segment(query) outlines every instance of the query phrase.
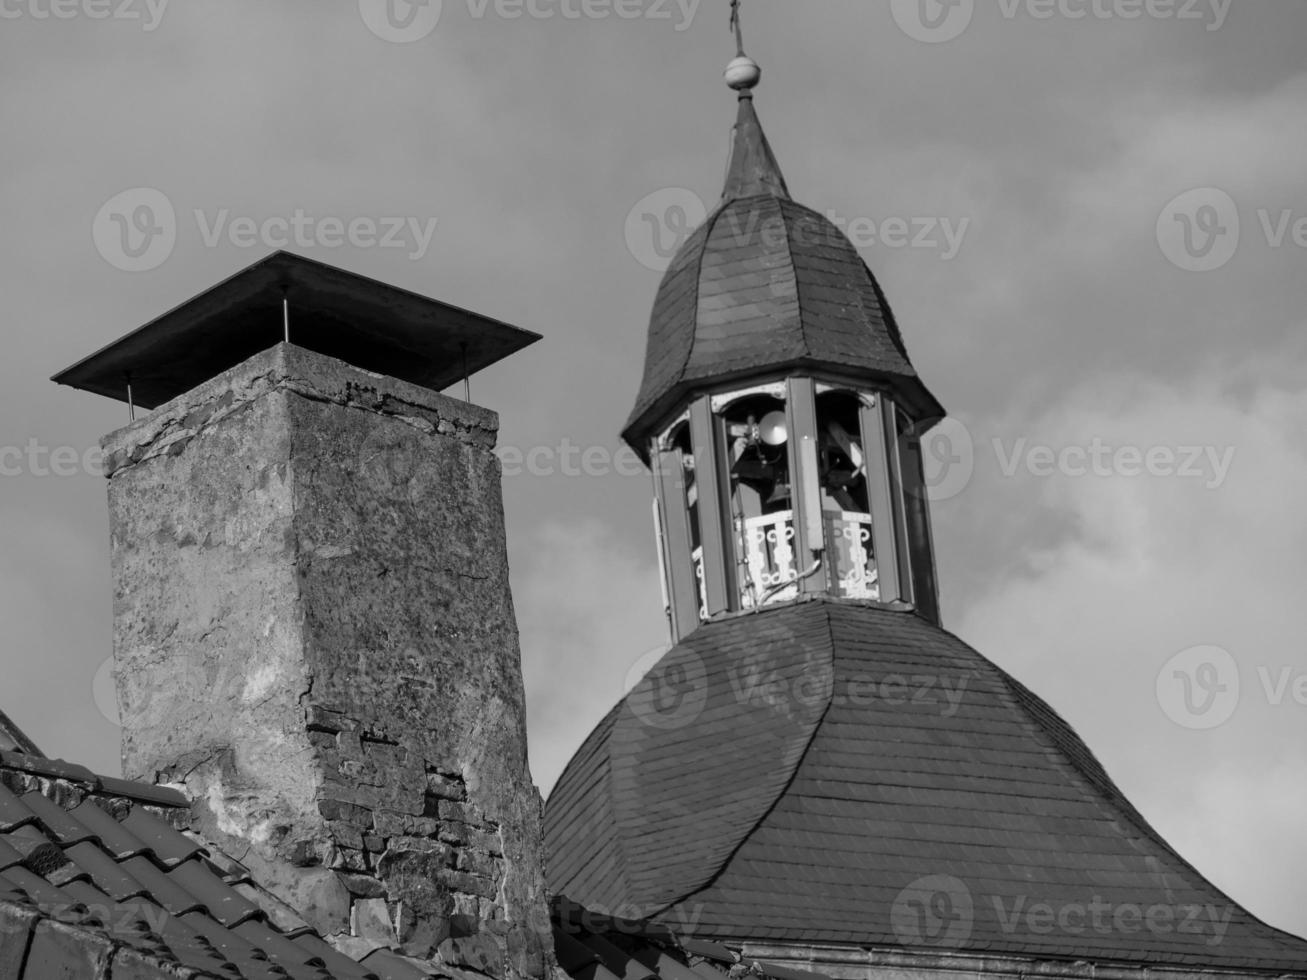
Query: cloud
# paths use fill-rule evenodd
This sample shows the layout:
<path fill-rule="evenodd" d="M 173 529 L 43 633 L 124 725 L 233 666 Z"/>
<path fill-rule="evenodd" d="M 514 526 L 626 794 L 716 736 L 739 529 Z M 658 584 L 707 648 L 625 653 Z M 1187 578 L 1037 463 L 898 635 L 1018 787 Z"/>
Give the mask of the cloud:
<path fill-rule="evenodd" d="M 667 644 L 668 630 L 661 603 L 651 531 L 648 552 L 635 552 L 623 544 L 620 537 L 600 521 L 589 520 L 572 523 L 544 522 L 511 545 L 515 565 L 514 590 L 522 646 L 524 675 L 527 688 L 531 761 L 536 780 L 546 794 L 587 735 L 629 688 L 629 674 L 645 653 Z"/>
<path fill-rule="evenodd" d="M 1274 901 L 1299 892 L 1307 852 L 1297 828 L 1302 809 L 1286 774 L 1307 772 L 1307 705 L 1268 693 L 1262 677 L 1307 676 L 1307 653 L 1301 645 L 1301 589 L 1307 575 L 1307 513 L 1300 504 L 1307 479 L 1307 389 L 1303 385 L 1243 387 L 1260 361 L 1256 360 L 1177 383 L 1126 377 L 1092 379 L 1040 415 L 991 422 L 977 436 L 977 477 L 956 504 L 993 515 L 992 535 L 969 543 L 973 562 L 991 551 L 990 575 L 972 566 L 957 628 L 960 635 L 1044 696 L 1072 722 L 1133 801 L 1195 865 L 1230 885 L 1234 898 L 1254 897 L 1266 916 L 1282 927 L 1307 933 L 1307 905 Z M 1206 476 L 1036 475 L 1023 465 L 1007 477 L 1000 461 L 1020 439 L 1058 451 L 1099 441 L 1109 447 L 1211 447 L 1233 455 L 1227 477 L 1217 486 Z M 1237 663 L 1243 692 L 1232 720 L 1211 732 L 1190 731 L 1168 718 L 1156 701 L 1157 672 L 1175 653 L 1200 644 L 1223 647 Z M 1223 794 L 1262 802 L 1257 807 L 1220 803 Z M 1040 539 L 1021 533 L 1026 523 L 1053 529 Z M 1241 838 L 1261 843 L 1227 847 L 1217 843 Z M 1263 856 L 1250 871 L 1250 852 L 1259 849 Z M 1273 861 L 1275 854 L 1296 854 L 1297 861 Z"/>

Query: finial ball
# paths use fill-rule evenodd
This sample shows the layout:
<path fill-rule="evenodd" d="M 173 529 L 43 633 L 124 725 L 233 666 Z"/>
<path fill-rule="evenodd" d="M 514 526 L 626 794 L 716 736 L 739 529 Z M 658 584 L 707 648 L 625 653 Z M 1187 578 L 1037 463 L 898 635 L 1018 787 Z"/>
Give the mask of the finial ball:
<path fill-rule="evenodd" d="M 725 72 L 725 78 L 730 88 L 739 91 L 751 90 L 759 84 L 761 77 L 761 69 L 754 60 L 746 56 L 741 56 L 734 59 L 728 66 Z"/>

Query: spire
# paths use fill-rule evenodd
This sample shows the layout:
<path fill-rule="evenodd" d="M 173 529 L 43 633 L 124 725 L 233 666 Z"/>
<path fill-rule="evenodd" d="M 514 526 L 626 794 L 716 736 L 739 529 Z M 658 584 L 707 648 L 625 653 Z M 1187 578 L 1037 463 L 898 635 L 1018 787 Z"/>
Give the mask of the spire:
<path fill-rule="evenodd" d="M 737 57 L 728 65 L 725 74 L 728 85 L 739 93 L 739 110 L 723 199 L 729 200 L 768 194 L 789 201 L 790 195 L 785 180 L 753 106 L 753 90 L 761 81 L 761 70 L 757 63 L 745 54 L 740 19 L 740 0 L 732 0 L 731 25 L 737 41 Z"/>
<path fill-rule="evenodd" d="M 734 143 L 722 200 L 738 199 L 765 194 L 788 200 L 790 196 L 785 180 L 755 111 L 751 91 L 743 90 L 740 96 L 739 111 L 734 133 Z"/>

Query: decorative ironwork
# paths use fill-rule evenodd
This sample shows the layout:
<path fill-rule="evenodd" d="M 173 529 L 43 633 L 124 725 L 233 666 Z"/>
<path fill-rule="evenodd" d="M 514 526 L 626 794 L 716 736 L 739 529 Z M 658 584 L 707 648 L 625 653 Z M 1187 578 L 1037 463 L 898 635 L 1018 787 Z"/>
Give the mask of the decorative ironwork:
<path fill-rule="evenodd" d="M 708 609 L 705 582 L 705 576 L 703 548 L 701 546 L 693 550 L 692 557 L 695 571 L 696 587 L 699 604 L 699 615 L 702 621 L 707 621 L 710 616 Z"/>
<path fill-rule="evenodd" d="M 872 517 L 868 514 L 845 512 L 831 512 L 826 515 L 826 537 L 832 565 L 832 575 L 839 597 L 879 600 L 880 594 L 877 570 L 872 549 Z"/>
<path fill-rule="evenodd" d="M 799 571 L 796 565 L 794 547 L 795 529 L 792 511 L 784 511 L 758 517 L 744 518 L 742 535 L 745 548 L 746 566 L 749 580 L 743 584 L 742 598 L 745 608 L 752 608 L 761 596 L 781 585 L 798 579 Z M 768 604 L 794 599 L 797 594 L 796 587 L 779 590 L 768 598 Z"/>

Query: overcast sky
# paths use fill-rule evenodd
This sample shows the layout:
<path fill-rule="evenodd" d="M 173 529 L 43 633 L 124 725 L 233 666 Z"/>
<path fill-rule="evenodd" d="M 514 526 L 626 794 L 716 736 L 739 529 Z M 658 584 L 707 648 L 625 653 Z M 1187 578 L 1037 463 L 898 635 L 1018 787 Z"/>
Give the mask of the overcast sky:
<path fill-rule="evenodd" d="M 934 511 L 946 626 L 1043 695 L 1077 728 L 1133 801 L 1190 861 L 1267 922 L 1307 934 L 1307 602 L 1307 385 L 1307 223 L 1307 79 L 1301 59 L 1307 8 L 1301 1 L 981 0 L 977 3 L 745 0 L 747 46 L 766 71 L 756 104 L 796 198 L 847 223 L 895 305 L 913 361 L 953 416 Z M 50 474 L 49 449 L 85 451 L 126 418 L 123 405 L 53 386 L 47 376 L 269 252 L 279 242 L 244 228 L 301 211 L 315 223 L 302 253 L 534 329 L 545 341 L 474 379 L 474 399 L 502 413 L 504 445 L 552 452 L 554 474 L 505 476 L 510 546 L 529 697 L 533 770 L 546 792 L 588 730 L 623 692 L 629 674 L 665 641 L 645 476 L 608 472 L 597 449 L 582 476 L 565 446 L 618 450 L 617 434 L 635 397 L 658 256 L 645 213 L 674 241 L 696 197 L 710 206 L 720 190 L 734 103 L 719 74 L 733 53 L 725 0 L 532 0 L 450 0 L 426 9 L 362 0 L 57 0 L 0 0 L 0 283 L 6 352 L 0 366 L 0 570 L 0 704 L 48 753 L 116 772 L 118 735 L 94 678 L 110 653 L 111 594 L 103 481 L 92 473 Z M 136 257 L 123 249 L 113 214 L 141 217 L 140 204 L 172 207 L 176 221 Z M 406 218 L 399 249 L 360 236 L 341 246 L 328 220 Z"/>

